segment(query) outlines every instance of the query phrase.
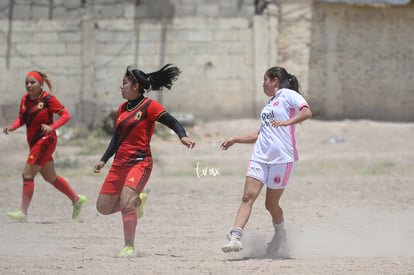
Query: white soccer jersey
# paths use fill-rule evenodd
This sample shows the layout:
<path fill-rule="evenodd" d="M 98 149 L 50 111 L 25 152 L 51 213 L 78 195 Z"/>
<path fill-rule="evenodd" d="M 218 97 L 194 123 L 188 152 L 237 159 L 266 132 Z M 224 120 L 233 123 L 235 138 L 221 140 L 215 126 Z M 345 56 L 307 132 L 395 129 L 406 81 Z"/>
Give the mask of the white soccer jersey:
<path fill-rule="evenodd" d="M 250 159 L 259 162 L 269 164 L 274 164 L 298 161 L 298 154 L 296 148 L 295 133 L 295 125 L 274 127 L 271 125 L 270 121 L 275 120 L 280 120 L 285 121 L 295 116 L 304 106 L 308 106 L 307 102 L 300 94 L 293 90 L 284 88 L 277 91 L 274 97 L 271 98 L 261 112 L 261 125 L 259 135 Z"/>

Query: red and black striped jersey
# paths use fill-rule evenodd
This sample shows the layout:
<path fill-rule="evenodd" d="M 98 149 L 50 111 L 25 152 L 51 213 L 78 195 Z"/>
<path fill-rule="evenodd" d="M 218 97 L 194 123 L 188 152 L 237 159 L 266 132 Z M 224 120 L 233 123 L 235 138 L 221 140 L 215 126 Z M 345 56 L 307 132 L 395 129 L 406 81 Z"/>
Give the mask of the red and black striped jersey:
<path fill-rule="evenodd" d="M 150 143 L 155 124 L 159 117 L 163 115 L 166 111 L 162 105 L 155 101 L 144 97 L 141 102 L 132 110 L 128 110 L 128 103 L 126 102 L 119 106 L 116 123 L 116 131 L 115 135 L 117 136 L 116 153 L 114 160 L 113 165 L 124 166 L 131 166 L 147 157 L 151 157 Z"/>
<path fill-rule="evenodd" d="M 38 99 L 34 100 L 30 99 L 29 95 L 27 94 L 24 95 L 21 101 L 19 115 L 20 123 L 26 125 L 27 129 L 27 140 L 30 147 L 32 147 L 44 134 L 41 129 L 41 124 L 45 124 L 49 125 L 53 124 L 53 114 L 58 113 L 64 109 L 64 106 L 52 95 L 45 91 L 44 91 Z"/>

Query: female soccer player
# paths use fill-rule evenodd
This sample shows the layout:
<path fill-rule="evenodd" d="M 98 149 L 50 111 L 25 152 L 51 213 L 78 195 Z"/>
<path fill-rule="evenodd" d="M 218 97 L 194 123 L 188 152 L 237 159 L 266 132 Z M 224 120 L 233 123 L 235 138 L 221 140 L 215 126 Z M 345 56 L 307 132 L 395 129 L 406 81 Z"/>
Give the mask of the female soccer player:
<path fill-rule="evenodd" d="M 266 185 L 266 194 L 265 205 L 271 216 L 275 231 L 272 239 L 267 248 L 267 256 L 275 257 L 282 243 L 286 241 L 286 232 L 284 228 L 284 221 L 283 212 L 279 204 L 280 197 L 287 186 L 298 158 L 294 133 L 296 124 L 310 118 L 312 114 L 308 104 L 299 92 L 299 84 L 297 78 L 289 73 L 283 67 L 272 67 L 265 72 L 263 86 L 264 94 L 271 98 L 261 112 L 261 125 L 260 130 L 249 135 L 226 138 L 221 144 L 221 149 L 226 150 L 235 143 L 255 143 L 247 171 L 243 196 L 233 227 L 228 236 L 229 242 L 222 247 L 222 252 L 237 252 L 243 248 L 241 241 L 243 230 L 248 221 L 254 203 L 264 185 Z"/>
<path fill-rule="evenodd" d="M 173 82 L 179 77 L 180 69 L 168 63 L 158 71 L 147 74 L 139 70 L 128 67 L 120 87 L 123 98 L 128 100 L 119 106 L 116 122 L 116 130 L 106 151 L 101 159 L 95 166 L 95 172 L 99 173 L 109 158 L 115 154 L 113 163 L 104 182 L 97 200 L 97 211 L 104 215 L 112 214 L 120 211 L 122 215 L 125 245 L 118 256 L 125 257 L 134 255 L 134 246 L 135 232 L 138 218 L 142 217 L 144 204 L 147 198 L 146 194 L 142 192 L 150 176 L 153 164 L 150 143 L 156 120 L 175 131 L 180 139 L 182 144 L 192 149 L 195 145 L 194 141 L 188 137 L 184 128 L 174 117 L 167 112 L 161 104 L 144 96 L 145 91 L 158 90 L 164 87 L 170 89 Z"/>
<path fill-rule="evenodd" d="M 57 142 L 56 130 L 70 120 L 70 114 L 55 97 L 42 89 L 45 82 L 52 92 L 52 85 L 46 74 L 38 71 L 32 71 L 27 74 L 25 83 L 27 94 L 24 95 L 21 101 L 19 116 L 12 125 L 2 128 L 5 134 L 15 130 L 25 124 L 27 129 L 27 141 L 30 148 L 30 152 L 25 166 L 22 173 L 23 181 L 23 188 L 22 203 L 20 209 L 16 211 L 7 212 L 7 215 L 10 219 L 21 222 L 27 222 L 27 212 L 34 190 L 34 178 L 39 171 L 45 181 L 49 182 L 56 188 L 67 196 L 73 202 L 73 208 L 72 219 L 77 218 L 80 213 L 82 205 L 86 202 L 86 196 L 77 195 L 66 181 L 66 180 L 56 174 L 52 155 L 55 150 Z M 53 122 L 53 116 L 54 112 L 60 116 L 56 122 Z"/>

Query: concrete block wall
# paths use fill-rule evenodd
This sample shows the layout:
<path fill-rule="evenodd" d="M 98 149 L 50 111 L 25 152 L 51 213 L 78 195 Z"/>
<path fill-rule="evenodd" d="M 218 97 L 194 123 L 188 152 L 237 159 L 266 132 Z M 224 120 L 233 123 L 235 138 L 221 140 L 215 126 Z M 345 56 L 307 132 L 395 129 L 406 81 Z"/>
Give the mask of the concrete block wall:
<path fill-rule="evenodd" d="M 80 1 L 48 0 L 27 0 L 39 5 L 14 5 L 13 20 L 9 22 L 6 3 L 0 4 L 0 120 L 9 121 L 17 115 L 18 101 L 24 93 L 24 78 L 29 69 L 43 70 L 51 77 L 55 87 L 55 93 L 73 114 L 73 122 L 83 121 L 89 125 L 97 125 L 103 113 L 115 108 L 122 102 L 119 87 L 127 65 L 134 65 L 147 72 L 156 70 L 166 63 L 174 63 L 184 71 L 171 91 L 152 92 L 147 95 L 160 101 L 172 112 L 193 112 L 199 119 L 209 119 L 257 116 L 266 99 L 262 91 L 263 72 L 269 67 L 277 65 L 285 67 L 299 78 L 304 93 L 311 103 L 315 114 L 327 119 L 364 118 L 397 121 L 413 121 L 414 114 L 410 106 L 414 106 L 412 67 L 414 56 L 412 39 L 414 35 L 414 5 L 378 7 L 315 2 L 310 0 L 284 0 L 268 7 L 264 14 L 254 15 L 254 0 L 206 1 L 202 0 L 140 1 L 109 0 L 95 0 L 93 5 L 81 6 Z M 36 8 L 47 9 L 52 1 L 54 10 L 40 11 Z M 159 9 L 161 3 L 165 4 L 166 10 Z"/>
<path fill-rule="evenodd" d="M 22 1 L 13 1 L 12 6 L 13 12 L 12 16 L 14 20 L 47 20 L 74 19 L 82 17 L 86 9 L 90 9 L 95 19 L 131 19 L 135 18 L 142 19 L 168 17 L 168 18 L 177 17 L 247 17 L 254 15 L 255 9 L 255 0 L 210 0 L 208 1 L 202 0 L 105 0 L 26 0 Z M 0 3 L 0 19 L 8 19 L 11 2 L 9 0 L 5 0 Z"/>
<path fill-rule="evenodd" d="M 0 13 L 0 67 L 3 72 L 0 77 L 0 116 L 2 120 L 9 121 L 17 116 L 17 108 L 19 100 L 24 93 L 24 78 L 29 70 L 36 69 L 46 72 L 52 80 L 55 95 L 62 101 L 72 114 L 72 123 L 81 120 L 90 125 L 99 124 L 99 115 L 115 108 L 122 102 L 119 87 L 127 65 L 135 65 L 147 72 L 156 70 L 166 63 L 175 63 L 184 71 L 172 91 L 154 92 L 147 95 L 159 100 L 171 111 L 197 112 L 196 116 L 203 118 L 217 118 L 221 116 L 251 116 L 254 108 L 246 111 L 246 104 L 251 106 L 252 96 L 238 93 L 251 93 L 254 72 L 252 48 L 252 17 L 246 17 L 247 13 L 254 14 L 254 1 L 244 1 L 243 6 L 237 1 L 228 1 L 224 4 L 220 1 L 169 1 L 175 13 L 179 14 L 182 7 L 193 12 L 185 12 L 179 17 L 160 19 L 160 16 L 169 16 L 168 12 L 160 15 L 160 6 L 166 1 L 140 1 L 140 5 L 135 5 L 135 1 L 95 0 L 93 6 L 83 5 L 79 2 L 58 0 L 50 1 L 15 2 L 11 22 L 5 6 Z M 239 98 L 236 107 L 226 105 L 212 108 L 205 103 L 222 102 L 222 90 L 226 98 Z"/>
<path fill-rule="evenodd" d="M 322 117 L 331 119 L 356 118 L 361 118 L 390 121 L 414 121 L 414 56 L 414 3 L 404 6 L 365 6 L 338 4 L 316 3 L 314 7 L 314 15 L 312 21 L 312 34 L 309 77 L 309 90 L 312 95 L 315 109 Z"/>
<path fill-rule="evenodd" d="M 117 20 L 99 21 L 95 30 L 96 40 L 96 84 L 95 88 L 100 105 L 105 105 L 109 102 L 118 104 L 121 100 L 119 87 L 127 65 L 133 65 L 146 72 L 151 72 L 156 70 L 166 63 L 174 63 L 183 71 L 178 80 L 170 91 L 166 90 L 161 92 L 153 91 L 146 95 L 160 101 L 170 110 L 177 112 L 195 112 L 198 118 L 216 118 L 242 115 L 244 117 L 253 115 L 253 109 L 246 111 L 246 106 L 251 106 L 251 102 L 254 98 L 253 86 L 254 74 L 253 57 L 251 20 L 241 18 L 222 18 L 218 19 L 198 18 L 176 18 L 165 25 L 156 21 L 141 21 L 134 24 L 124 20 Z M 165 42 L 161 43 L 163 34 Z"/>
<path fill-rule="evenodd" d="M 73 122 L 78 121 L 82 116 L 87 115 L 86 123 L 93 125 L 100 123 L 99 119 L 106 111 L 115 109 L 122 101 L 119 87 L 127 65 L 134 65 L 146 72 L 157 70 L 166 63 L 174 63 L 182 69 L 182 74 L 171 91 L 151 92 L 148 96 L 161 101 L 171 112 L 194 112 L 197 118 L 208 119 L 215 119 L 223 117 L 252 117 L 255 111 L 254 104 L 256 93 L 261 88 L 254 85 L 255 67 L 253 43 L 252 18 L 195 18 L 185 17 L 172 20 L 163 24 L 156 20 L 146 20 L 136 21 L 127 19 L 107 20 L 94 20 L 90 43 L 86 43 L 84 24 L 82 20 L 63 20 L 55 21 L 41 20 L 34 22 L 14 21 L 10 55 L 5 55 L 7 43 L 3 39 L 0 43 L 4 49 L 0 54 L 0 64 L 3 72 L 0 76 L 0 90 L 2 95 L 0 104 L 3 119 L 9 121 L 17 116 L 18 103 L 24 92 L 24 78 L 29 70 L 38 69 L 48 74 L 54 85 L 54 93 L 60 99 L 73 115 Z M 8 24 L 2 24 L 2 32 L 8 32 L 4 27 Z M 90 59 L 92 64 L 84 60 Z M 165 35 L 164 42 L 160 42 Z M 23 37 L 30 37 L 26 41 Z"/>
<path fill-rule="evenodd" d="M 0 67 L 2 71 L 0 75 L 0 88 L 1 98 L 0 102 L 1 110 L 1 116 L 8 121 L 12 118 L 16 118 L 18 110 L 19 101 L 25 92 L 25 77 L 28 71 L 34 69 L 45 71 L 50 77 L 54 86 L 57 96 L 64 102 L 76 101 L 79 89 L 80 75 L 80 53 L 81 49 L 79 45 L 80 40 L 79 25 L 79 21 L 46 21 L 42 20 L 35 23 L 28 21 L 24 21 L 14 20 L 12 26 L 13 30 L 10 39 L 9 43 L 3 34 L 0 39 Z M 4 34 L 8 33 L 8 24 L 4 22 L 0 24 L 0 32 Z"/>

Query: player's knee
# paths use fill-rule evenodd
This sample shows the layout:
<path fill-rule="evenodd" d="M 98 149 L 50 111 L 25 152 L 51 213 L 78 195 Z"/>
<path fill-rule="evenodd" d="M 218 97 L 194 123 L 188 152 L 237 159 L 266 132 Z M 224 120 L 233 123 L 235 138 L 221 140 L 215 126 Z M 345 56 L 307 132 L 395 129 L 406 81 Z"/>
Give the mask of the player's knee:
<path fill-rule="evenodd" d="M 281 210 L 281 209 L 278 203 L 274 201 L 272 201 L 266 200 L 265 203 L 265 207 L 268 211 L 272 213 L 275 212 L 280 212 Z"/>
<path fill-rule="evenodd" d="M 99 213 L 103 215 L 108 215 L 112 213 L 112 209 L 111 209 L 105 205 L 101 204 L 98 200 L 97 202 L 96 204 L 96 208 Z"/>
<path fill-rule="evenodd" d="M 55 185 L 57 181 L 57 177 L 51 177 L 43 175 L 42 174 L 43 179 L 47 182 L 53 185 Z"/>
<path fill-rule="evenodd" d="M 250 194 L 248 193 L 244 193 L 241 200 L 242 200 L 242 203 L 251 203 L 251 205 L 254 201 L 254 197 Z"/>
<path fill-rule="evenodd" d="M 22 179 L 24 180 L 29 179 L 33 179 L 33 177 L 31 173 L 27 171 L 23 171 L 22 174 Z"/>

